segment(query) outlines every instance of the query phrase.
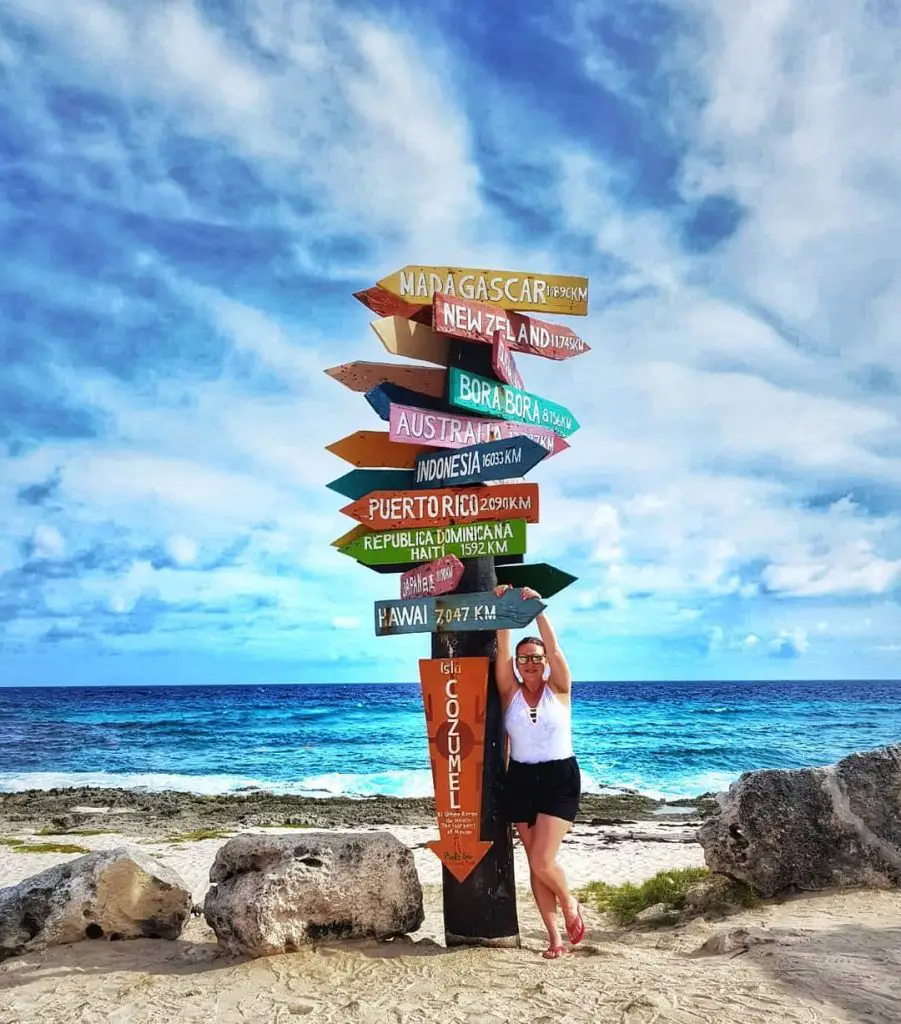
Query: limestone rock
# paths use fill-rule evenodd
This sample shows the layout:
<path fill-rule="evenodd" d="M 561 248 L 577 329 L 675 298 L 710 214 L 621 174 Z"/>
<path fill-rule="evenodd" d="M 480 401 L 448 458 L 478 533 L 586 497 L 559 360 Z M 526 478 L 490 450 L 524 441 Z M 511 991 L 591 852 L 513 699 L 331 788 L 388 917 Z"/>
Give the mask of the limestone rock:
<path fill-rule="evenodd" d="M 204 917 L 228 953 L 257 957 L 298 950 L 304 944 L 323 938 L 386 938 L 417 930 L 424 920 L 422 893 L 411 850 L 387 832 L 362 834 L 311 832 L 300 835 L 241 834 L 220 847 L 210 871 L 211 886 L 205 898 Z"/>
<path fill-rule="evenodd" d="M 790 889 L 813 890 L 835 887 L 889 887 L 901 884 L 901 744 L 850 755 L 832 766 L 793 770 L 768 770 L 745 773 L 720 798 L 720 810 L 703 823 L 697 834 L 710 869 L 744 882 L 760 895 L 769 897 Z"/>
<path fill-rule="evenodd" d="M 85 855 L 48 869 L 0 892 L 0 960 L 28 951 L 89 938 L 126 939 L 143 937 L 173 939 L 178 937 L 190 913 L 192 898 L 185 884 L 175 872 L 133 847 L 121 847 Z"/>
<path fill-rule="evenodd" d="M 679 918 L 679 913 L 672 905 L 661 902 L 648 907 L 637 913 L 634 920 L 637 923 L 645 925 L 658 925 L 671 924 L 677 922 Z"/>

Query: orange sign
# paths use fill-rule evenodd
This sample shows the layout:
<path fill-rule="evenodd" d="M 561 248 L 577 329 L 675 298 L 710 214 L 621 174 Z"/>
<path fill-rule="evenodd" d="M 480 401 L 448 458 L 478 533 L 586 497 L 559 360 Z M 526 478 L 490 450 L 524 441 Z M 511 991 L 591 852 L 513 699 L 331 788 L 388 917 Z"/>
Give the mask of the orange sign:
<path fill-rule="evenodd" d="M 356 467 L 413 469 L 416 464 L 416 456 L 433 450 L 427 446 L 417 445 L 409 445 L 391 440 L 388 432 L 360 430 L 325 447 L 328 450 Z"/>
<path fill-rule="evenodd" d="M 340 511 L 373 530 L 426 527 L 520 518 L 529 523 L 537 523 L 539 519 L 539 489 L 536 483 L 496 484 L 489 487 L 477 485 L 425 490 L 375 491 L 343 507 Z"/>
<path fill-rule="evenodd" d="M 491 848 L 493 842 L 480 840 L 485 723 L 489 659 L 485 657 L 444 659 L 420 659 L 419 664 L 440 839 L 426 844 L 460 883 L 464 881 Z"/>
<path fill-rule="evenodd" d="M 442 398 L 446 389 L 446 370 L 435 367 L 423 367 L 415 365 L 394 364 L 360 361 L 356 361 L 325 369 L 327 374 L 355 392 L 365 392 L 382 383 L 389 382 L 433 397 Z"/>

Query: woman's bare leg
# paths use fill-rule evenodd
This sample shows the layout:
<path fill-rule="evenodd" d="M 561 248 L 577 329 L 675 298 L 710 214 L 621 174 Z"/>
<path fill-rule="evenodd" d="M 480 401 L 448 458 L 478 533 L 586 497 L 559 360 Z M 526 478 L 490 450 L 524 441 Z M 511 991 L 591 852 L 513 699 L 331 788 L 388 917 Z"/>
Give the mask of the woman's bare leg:
<path fill-rule="evenodd" d="M 576 915 L 578 903 L 570 892 L 564 872 L 556 860 L 562 839 L 572 826 L 571 822 L 544 814 L 538 814 L 530 839 L 529 859 L 531 868 L 545 888 L 550 890 L 561 906 L 567 925 Z"/>
<path fill-rule="evenodd" d="M 557 900 L 554 892 L 539 876 L 532 867 L 531 859 L 536 833 L 535 827 L 530 827 L 527 823 L 516 823 L 516 828 L 525 849 L 530 867 L 530 882 L 532 891 L 541 916 L 548 933 L 549 941 L 549 949 L 558 948 L 563 944 L 557 922 Z"/>

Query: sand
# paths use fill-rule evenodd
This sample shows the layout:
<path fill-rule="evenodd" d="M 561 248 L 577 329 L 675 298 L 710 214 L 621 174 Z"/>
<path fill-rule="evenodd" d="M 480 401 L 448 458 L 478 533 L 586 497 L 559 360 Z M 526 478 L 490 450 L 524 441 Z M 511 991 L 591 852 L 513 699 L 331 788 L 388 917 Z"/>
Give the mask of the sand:
<path fill-rule="evenodd" d="M 528 889 L 524 853 L 517 843 L 515 858 L 521 949 L 445 948 L 439 864 L 421 844 L 438 835 L 429 825 L 384 826 L 412 848 L 424 890 L 426 917 L 423 927 L 404 941 L 323 943 L 307 951 L 250 961 L 223 956 L 202 917 L 192 917 L 179 941 L 84 942 L 17 957 L 0 964 L 0 1024 L 217 1022 L 221 1024 L 277 1024 L 305 1018 L 318 1022 L 480 1022 L 593 1022 L 625 1024 L 754 1024 L 760 1022 L 820 1024 L 901 1021 L 901 893 L 866 891 L 809 894 L 715 920 L 698 920 L 656 930 L 614 927 L 609 919 L 588 911 L 586 940 L 563 960 L 548 962 L 539 957 L 546 938 Z M 574 886 L 594 879 L 639 881 L 663 869 L 703 864 L 703 852 L 693 839 L 696 822 L 650 820 L 593 826 L 580 822 L 561 850 L 560 861 Z M 142 830 L 139 815 L 126 827 L 119 816 L 116 833 L 57 837 L 96 850 L 133 842 L 176 869 L 202 903 L 210 864 L 223 838 L 172 844 Z M 0 887 L 76 855 L 21 853 L 0 845 Z M 34 837 L 5 823 L 5 836 Z"/>

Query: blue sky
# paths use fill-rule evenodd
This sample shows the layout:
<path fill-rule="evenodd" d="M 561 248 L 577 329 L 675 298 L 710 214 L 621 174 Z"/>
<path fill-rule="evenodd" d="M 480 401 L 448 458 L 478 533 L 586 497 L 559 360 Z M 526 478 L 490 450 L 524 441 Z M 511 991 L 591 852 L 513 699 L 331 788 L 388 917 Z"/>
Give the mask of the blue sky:
<path fill-rule="evenodd" d="M 544 522 L 529 529 L 530 560 L 550 561 L 580 577 L 550 605 L 577 679 L 901 677 L 901 442 L 898 429 L 901 406 L 901 134 L 901 21 L 896 4 L 821 0 L 722 4 L 713 0 L 394 4 L 281 1 L 7 0 L 0 12 L 0 224 L 5 258 L 0 278 L 0 643 L 0 684 L 414 680 L 429 637 L 375 638 L 372 601 L 396 595 L 397 580 L 355 565 L 328 545 L 352 525 L 327 483 L 350 468 L 323 448 L 352 430 L 383 427 L 362 399 L 322 374 L 340 361 L 386 358 L 353 292 L 408 263 L 519 269 L 590 277 L 590 316 L 564 319 L 592 344 L 592 352 L 558 365 L 522 355 L 517 362 L 528 388 L 570 407 L 582 425 L 569 450 L 539 468 Z"/>

